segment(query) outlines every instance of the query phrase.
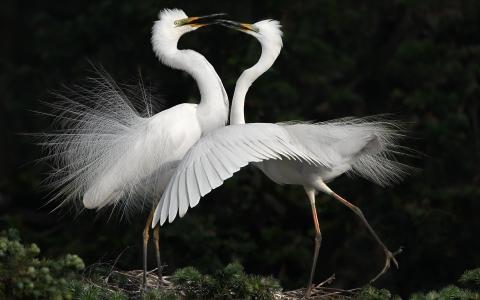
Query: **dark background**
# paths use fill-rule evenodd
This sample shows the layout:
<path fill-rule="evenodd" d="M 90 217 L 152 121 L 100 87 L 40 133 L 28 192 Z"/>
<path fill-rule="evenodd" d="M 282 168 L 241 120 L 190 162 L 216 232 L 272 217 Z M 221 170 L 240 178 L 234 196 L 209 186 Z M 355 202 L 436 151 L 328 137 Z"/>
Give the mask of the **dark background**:
<path fill-rule="evenodd" d="M 454 281 L 466 269 L 480 266 L 480 186 L 479 80 L 480 76 L 480 1 L 252 1 L 111 1 L 31 1 L 5 0 L 1 2 L 0 51 L 0 227 L 17 226 L 26 241 L 38 243 L 48 257 L 77 252 L 88 264 L 113 259 L 126 249 L 117 266 L 127 269 L 141 268 L 141 231 L 146 215 L 135 215 L 128 220 L 87 212 L 79 215 L 50 211 L 54 206 L 45 206 L 48 191 L 41 185 L 49 166 L 33 162 L 43 155 L 32 137 L 18 133 L 51 131 L 49 118 L 33 114 L 32 110 L 49 110 L 38 101 L 54 101 L 49 92 L 82 80 L 89 75 L 89 61 L 102 65 L 119 82 L 136 81 L 140 69 L 146 83 L 160 91 L 169 106 L 200 98 L 195 83 L 187 74 L 162 66 L 154 56 L 149 42 L 151 26 L 161 8 L 181 7 L 191 16 L 227 11 L 234 20 L 252 22 L 273 17 L 283 24 L 285 46 L 274 67 L 253 85 L 246 102 L 247 121 L 324 120 L 337 117 L 392 113 L 411 123 L 411 138 L 405 144 L 424 154 L 404 161 L 421 169 L 394 188 L 382 189 L 364 180 L 341 177 L 332 184 L 333 189 L 362 208 L 370 222 L 392 251 L 403 245 L 405 252 L 399 257 L 400 270 L 391 269 L 376 285 L 389 288 L 402 295 L 438 287 Z M 235 259 L 244 264 L 247 272 L 276 276 L 285 288 L 298 288 L 307 281 L 313 247 L 313 228 L 308 202 L 301 187 L 275 185 L 254 168 L 247 168 L 204 199 L 182 219 L 161 229 L 163 257 L 169 273 L 182 266 L 192 265 L 203 271 L 212 271 Z M 327 196 L 320 195 L 317 204 L 324 237 L 316 277 L 320 281 L 335 271 L 337 287 L 355 287 L 365 283 L 383 266 L 382 252 L 353 213 Z M 180 47 L 198 50 L 214 65 L 230 95 L 241 71 L 257 61 L 260 51 L 259 43 L 249 36 L 219 27 L 209 27 L 181 38 Z"/>

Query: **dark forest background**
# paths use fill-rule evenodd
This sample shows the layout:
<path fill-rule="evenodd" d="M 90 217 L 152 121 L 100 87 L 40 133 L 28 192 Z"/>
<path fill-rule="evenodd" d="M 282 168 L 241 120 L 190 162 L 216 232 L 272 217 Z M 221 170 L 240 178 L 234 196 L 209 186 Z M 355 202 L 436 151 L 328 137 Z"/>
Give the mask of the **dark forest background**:
<path fill-rule="evenodd" d="M 246 102 L 247 122 L 274 122 L 290 120 L 326 120 L 339 117 L 391 113 L 410 123 L 411 137 L 404 143 L 423 154 L 402 160 L 420 169 L 402 183 L 391 188 L 382 189 L 364 180 L 341 177 L 332 184 L 333 189 L 362 208 L 370 222 L 392 251 L 404 245 L 404 253 L 398 257 L 400 270 L 392 269 L 375 284 L 403 295 L 439 287 L 456 280 L 464 270 L 480 266 L 480 119 L 480 1 L 346 1 L 161 1 L 33 1 L 3 0 L 1 4 L 0 91 L 0 228 L 18 227 L 25 240 L 38 243 L 48 257 L 77 252 L 88 264 L 115 259 L 125 249 L 117 266 L 126 269 L 139 269 L 141 265 L 141 232 L 147 213 L 132 216 L 129 220 L 89 211 L 81 213 L 50 212 L 54 206 L 46 205 L 48 191 L 42 184 L 49 166 L 33 162 L 43 156 L 33 137 L 19 133 L 50 131 L 51 119 L 31 112 L 48 110 L 40 101 L 54 101 L 50 92 L 81 81 L 90 74 L 89 60 L 104 67 L 119 82 L 136 82 L 140 69 L 145 83 L 160 93 L 168 106 L 188 101 L 195 102 L 199 97 L 195 82 L 186 74 L 161 65 L 152 52 L 150 42 L 151 26 L 161 8 L 181 7 L 190 16 L 226 11 L 233 20 L 251 22 L 273 17 L 283 23 L 284 48 L 274 67 L 253 85 Z M 204 199 L 183 218 L 161 229 L 162 254 L 168 274 L 179 267 L 191 265 L 208 272 L 219 268 L 233 260 L 241 261 L 247 272 L 276 276 L 285 288 L 302 287 L 307 281 L 313 247 L 313 226 L 308 202 L 301 187 L 275 185 L 254 168 L 246 168 Z M 328 197 L 320 195 L 317 204 L 323 237 L 316 277 L 318 282 L 335 272 L 337 287 L 353 287 L 364 284 L 384 265 L 382 253 L 354 213 Z M 183 36 L 179 47 L 198 50 L 214 65 L 231 97 L 236 78 L 259 58 L 260 46 L 252 37 L 220 27 L 211 26 Z"/>

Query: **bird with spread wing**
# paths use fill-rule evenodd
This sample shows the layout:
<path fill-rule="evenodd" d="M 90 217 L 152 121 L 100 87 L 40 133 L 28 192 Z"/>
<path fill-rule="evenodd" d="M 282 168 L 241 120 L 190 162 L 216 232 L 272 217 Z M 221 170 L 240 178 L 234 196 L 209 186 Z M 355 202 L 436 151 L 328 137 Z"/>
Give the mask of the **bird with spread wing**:
<path fill-rule="evenodd" d="M 254 24 L 240 23 L 222 19 L 221 24 L 254 36 L 261 43 L 262 51 L 260 58 L 256 64 L 243 72 L 237 81 L 232 102 L 230 118 L 230 125 L 211 131 L 200 139 L 187 153 L 175 171 L 155 211 L 152 226 L 174 220 L 177 215 L 184 216 L 189 207 L 195 207 L 201 198 L 220 185 L 247 164 L 252 163 L 277 184 L 290 184 L 303 186 L 311 205 L 316 235 L 313 259 L 306 295 L 310 293 L 321 241 L 321 233 L 315 205 L 315 195 L 320 191 L 326 193 L 348 207 L 357 214 L 384 251 L 386 258 L 384 267 L 372 281 L 378 278 L 389 268 L 391 261 L 398 266 L 395 256 L 383 243 L 368 222 L 360 209 L 330 189 L 326 183 L 345 173 L 357 174 L 384 187 L 399 180 L 406 174 L 407 167 L 396 161 L 393 154 L 403 152 L 397 141 L 402 135 L 396 122 L 384 120 L 380 117 L 358 118 L 348 118 L 319 123 L 308 123 L 296 122 L 272 124 L 268 123 L 245 123 L 244 112 L 244 102 L 248 89 L 255 80 L 271 67 L 278 56 L 282 47 L 282 33 L 279 22 L 274 20 L 264 20 Z"/>

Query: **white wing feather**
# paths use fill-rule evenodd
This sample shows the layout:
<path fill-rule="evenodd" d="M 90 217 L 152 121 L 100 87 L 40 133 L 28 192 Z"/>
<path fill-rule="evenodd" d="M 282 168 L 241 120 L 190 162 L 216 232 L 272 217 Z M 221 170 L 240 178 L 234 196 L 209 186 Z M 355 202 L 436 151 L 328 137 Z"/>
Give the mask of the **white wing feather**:
<path fill-rule="evenodd" d="M 282 124 L 289 133 L 293 137 L 307 149 L 314 153 L 321 162 L 328 162 L 329 166 L 333 169 L 339 166 L 346 166 L 349 173 L 356 174 L 381 186 L 386 186 L 397 182 L 410 172 L 412 168 L 397 161 L 395 156 L 412 154 L 412 150 L 400 145 L 398 141 L 406 135 L 401 122 L 380 115 L 361 118 L 346 118 L 317 123 L 290 122 Z"/>
<path fill-rule="evenodd" d="M 397 140 L 403 136 L 400 125 L 397 121 L 383 119 L 380 115 L 366 118 L 347 118 L 318 123 L 254 123 L 239 125 L 232 125 L 218 129 L 206 135 L 191 148 L 177 168 L 156 209 L 152 226 L 158 222 L 162 225 L 167 220 L 172 223 L 178 213 L 181 218 L 189 208 L 196 206 L 201 198 L 229 178 L 242 167 L 252 162 L 287 159 L 322 167 L 329 172 L 329 176 L 333 178 L 347 172 L 352 172 L 383 186 L 397 181 L 407 174 L 408 166 L 398 163 L 394 158 L 394 154 L 406 154 L 407 149 L 398 145 Z"/>
<path fill-rule="evenodd" d="M 201 197 L 222 184 L 242 167 L 251 162 L 259 162 L 265 160 L 286 158 L 299 160 L 309 164 L 321 166 L 327 166 L 318 160 L 315 155 L 293 139 L 284 126 L 265 123 L 252 123 L 241 125 L 232 125 L 218 129 L 208 134 L 198 141 L 187 153 L 172 177 L 154 213 L 153 225 L 160 221 L 161 225 L 168 219 L 170 223 L 176 218 L 177 212 L 181 218 L 189 208 L 197 205 Z"/>

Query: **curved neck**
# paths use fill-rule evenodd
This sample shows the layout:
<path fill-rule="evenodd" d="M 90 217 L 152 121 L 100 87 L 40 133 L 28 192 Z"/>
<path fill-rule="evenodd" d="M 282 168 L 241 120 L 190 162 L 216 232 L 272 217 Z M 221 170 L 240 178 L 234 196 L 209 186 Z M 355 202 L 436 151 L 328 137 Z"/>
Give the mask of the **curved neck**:
<path fill-rule="evenodd" d="M 237 124 L 245 124 L 244 109 L 245 98 L 248 91 L 252 83 L 272 66 L 278 56 L 280 51 L 276 49 L 271 49 L 266 46 L 262 45 L 262 51 L 261 56 L 259 60 L 255 65 L 248 69 L 243 72 L 239 78 L 236 83 L 234 94 L 232 100 L 232 105 L 230 115 L 230 124 L 234 125 Z"/>
<path fill-rule="evenodd" d="M 163 63 L 175 69 L 182 70 L 191 75 L 197 83 L 201 97 L 197 112 L 201 126 L 204 131 L 208 131 L 226 124 L 228 120 L 229 101 L 223 85 L 218 75 L 213 67 L 203 55 L 193 50 L 178 50 L 176 42 L 167 44 L 169 46 L 161 45 L 154 45 L 157 55 Z"/>

